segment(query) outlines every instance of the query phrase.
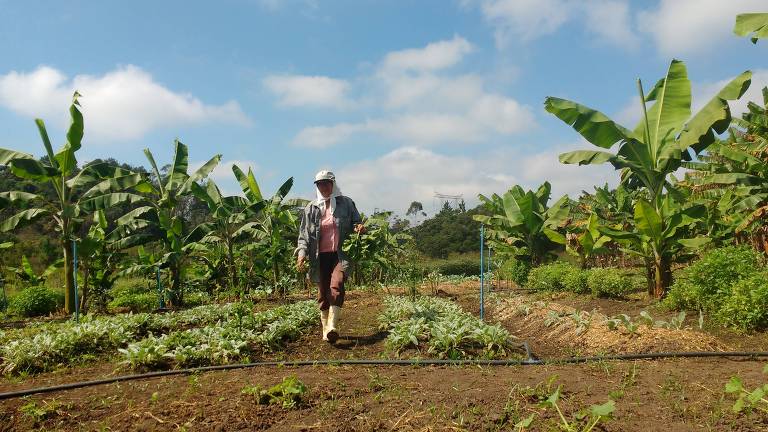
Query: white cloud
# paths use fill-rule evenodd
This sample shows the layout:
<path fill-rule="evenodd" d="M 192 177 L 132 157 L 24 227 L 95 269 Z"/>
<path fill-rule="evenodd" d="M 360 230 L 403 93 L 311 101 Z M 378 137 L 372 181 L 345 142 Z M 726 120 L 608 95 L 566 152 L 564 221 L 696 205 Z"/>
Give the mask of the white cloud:
<path fill-rule="evenodd" d="M 330 147 L 346 140 L 355 133 L 370 130 L 370 126 L 363 124 L 356 124 L 343 123 L 330 126 L 317 126 L 304 128 L 293 139 L 292 144 L 296 146 L 321 149 Z"/>
<path fill-rule="evenodd" d="M 640 39 L 632 30 L 629 4 L 627 1 L 611 0 L 593 0 L 584 4 L 583 7 L 585 14 L 585 25 L 588 30 L 601 38 L 599 39 L 621 46 L 629 48 L 634 48 L 638 46 Z"/>
<path fill-rule="evenodd" d="M 765 0 L 661 0 L 657 8 L 639 13 L 638 18 L 638 27 L 649 33 L 654 40 L 660 52 L 667 57 L 675 57 L 704 52 L 712 52 L 713 47 L 722 42 L 735 37 L 732 33 L 736 15 L 740 13 L 753 12 L 765 10 L 766 6 Z"/>
<path fill-rule="evenodd" d="M 559 27 L 567 21 L 572 11 L 571 4 L 564 0 L 480 0 L 476 2 L 465 2 L 465 4 L 478 3 L 484 16 L 495 28 L 495 34 L 497 45 L 504 48 L 510 40 L 519 38 L 525 41 L 555 32 Z"/>
<path fill-rule="evenodd" d="M 349 87 L 347 81 L 321 76 L 283 75 L 272 75 L 264 78 L 263 85 L 280 98 L 278 103 L 283 106 L 302 106 L 331 107 L 342 108 L 350 104 L 345 95 Z"/>
<path fill-rule="evenodd" d="M 358 123 L 342 123 L 330 126 L 320 126 L 308 127 L 299 132 L 293 140 L 294 145 L 313 148 L 326 148 L 352 139 L 356 134 L 371 133 L 387 137 L 409 145 L 433 145 L 441 143 L 474 143 L 490 137 L 494 134 L 507 135 L 528 130 L 536 125 L 535 118 L 530 107 L 522 105 L 512 99 L 490 94 L 481 94 L 474 103 L 468 103 L 464 110 L 452 112 L 416 111 Z"/>
<path fill-rule="evenodd" d="M 23 115 L 52 118 L 56 122 L 62 125 L 66 124 L 68 118 L 66 112 L 72 93 L 77 90 L 82 94 L 81 103 L 85 121 L 86 139 L 111 140 L 137 139 L 156 128 L 189 124 L 217 123 L 221 122 L 248 125 L 250 121 L 237 102 L 231 100 L 221 105 L 208 105 L 188 93 L 175 93 L 153 80 L 152 76 L 135 66 L 128 65 L 107 73 L 102 76 L 78 75 L 70 80 L 62 73 L 54 68 L 43 66 L 29 73 L 24 73 L 13 71 L 0 76 L 0 105 Z"/>
<path fill-rule="evenodd" d="M 527 189 L 532 189 L 549 180 L 553 189 L 552 198 L 556 199 L 566 193 L 576 198 L 582 190 L 593 191 L 592 186 L 607 183 L 616 186 L 619 176 L 610 165 L 583 167 L 559 164 L 558 156 L 561 152 L 591 147 L 588 143 L 581 142 L 529 155 L 507 150 L 473 156 L 449 156 L 427 149 L 412 147 L 402 147 L 373 160 L 359 161 L 336 170 L 337 178 L 344 193 L 354 199 L 363 211 L 370 212 L 375 208 L 392 210 L 403 214 L 411 201 L 423 202 L 426 210 L 432 212 L 434 192 L 462 195 L 469 208 L 478 205 L 477 194 L 503 193 L 517 183 Z"/>
<path fill-rule="evenodd" d="M 587 3 L 567 0 L 463 0 L 462 5 L 469 7 L 478 6 L 485 19 L 493 28 L 497 47 L 504 50 L 512 41 L 527 42 L 556 32 L 569 21 L 576 21 L 596 36 L 599 41 L 632 49 L 640 42 L 633 30 L 629 4 L 628 0 L 591 0 Z"/>
<path fill-rule="evenodd" d="M 463 38 L 455 35 L 453 39 L 435 42 L 429 44 L 423 48 L 407 49 L 388 53 L 385 57 L 381 66 L 382 70 L 389 73 L 407 71 L 420 71 L 420 72 L 441 70 L 453 66 L 461 61 L 465 55 L 471 52 L 473 48 L 471 44 Z"/>

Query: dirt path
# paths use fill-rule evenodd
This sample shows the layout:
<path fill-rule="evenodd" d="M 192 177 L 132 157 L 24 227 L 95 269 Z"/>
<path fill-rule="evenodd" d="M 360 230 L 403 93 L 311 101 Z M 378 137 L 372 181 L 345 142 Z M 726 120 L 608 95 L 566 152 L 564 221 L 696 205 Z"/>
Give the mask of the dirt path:
<path fill-rule="evenodd" d="M 609 431 L 667 431 L 720 430 L 747 431 L 768 430 L 768 417 L 756 414 L 737 416 L 729 411 L 734 400 L 722 391 L 731 376 L 739 375 L 751 389 L 768 381 L 762 373 L 764 362 L 723 359 L 684 359 L 657 361 L 606 362 L 578 365 L 496 367 L 322 366 L 299 368 L 259 368 L 152 379 L 108 385 L 0 402 L 0 431 L 42 428 L 49 430 L 186 430 L 359 431 L 388 430 L 421 431 L 456 430 L 479 431 L 512 430 L 516 422 L 534 413 L 535 418 L 530 430 L 556 430 L 558 417 L 554 410 L 539 407 L 538 403 L 562 384 L 561 408 L 568 418 L 580 410 L 613 398 L 617 402 L 614 418 L 595 430 Z M 335 347 L 321 341 L 318 330 L 290 344 L 284 351 L 268 355 L 265 359 L 379 358 L 384 355 L 384 333 L 378 332 L 376 318 L 381 308 L 379 295 L 352 291 L 345 304 L 341 339 Z M 309 387 L 302 405 L 294 410 L 272 405 L 258 405 L 253 397 L 240 392 L 247 385 L 269 387 L 294 374 Z M 115 369 L 115 363 L 103 363 L 44 374 L 21 381 L 2 381 L 0 391 L 88 379 L 127 371 Z M 470 293 L 445 289 L 470 311 L 474 303 Z M 527 334 L 534 351 L 543 347 L 542 334 Z"/>

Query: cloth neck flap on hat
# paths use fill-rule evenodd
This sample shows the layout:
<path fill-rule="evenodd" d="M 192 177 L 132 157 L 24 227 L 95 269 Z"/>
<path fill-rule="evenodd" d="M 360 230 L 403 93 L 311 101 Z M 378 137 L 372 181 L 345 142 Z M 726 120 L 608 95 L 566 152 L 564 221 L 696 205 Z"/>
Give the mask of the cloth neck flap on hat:
<path fill-rule="evenodd" d="M 331 194 L 329 198 L 330 206 L 330 210 L 332 215 L 334 214 L 336 206 L 336 197 L 341 196 L 341 192 L 336 182 L 334 180 L 333 185 L 333 189 Z M 325 210 L 325 206 L 326 198 L 324 198 L 316 186 L 316 196 L 317 198 L 316 203 L 323 213 Z"/>

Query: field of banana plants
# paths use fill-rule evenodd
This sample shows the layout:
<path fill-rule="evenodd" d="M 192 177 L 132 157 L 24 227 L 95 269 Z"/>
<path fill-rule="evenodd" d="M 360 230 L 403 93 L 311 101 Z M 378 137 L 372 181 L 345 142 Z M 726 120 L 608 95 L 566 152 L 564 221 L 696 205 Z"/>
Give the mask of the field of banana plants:
<path fill-rule="evenodd" d="M 149 149 L 143 150 L 149 169 L 103 160 L 77 162 L 86 126 L 76 91 L 69 108 L 70 122 L 62 147 L 55 151 L 43 120 L 36 120 L 43 157 L 0 147 L 0 373 L 0 430 L 313 430 L 334 421 L 339 430 L 553 430 L 570 431 L 667 430 L 768 430 L 768 87 L 737 119 L 730 110 L 752 85 L 752 71 L 745 71 L 720 87 L 709 100 L 694 106 L 688 68 L 682 60 L 671 60 L 664 75 L 651 87 L 637 80 L 639 123 L 625 127 L 596 109 L 552 95 L 544 101 L 546 110 L 597 148 L 560 154 L 562 164 L 611 165 L 616 171 L 618 187 L 597 186 L 577 197 L 563 196 L 553 200 L 549 181 L 532 190 L 513 184 L 502 194 L 479 195 L 477 208 L 444 209 L 441 218 L 476 222 L 470 240 L 491 248 L 459 256 L 427 257 L 414 237 L 428 235 L 385 211 L 363 216 L 364 229 L 339 245 L 353 262 L 345 275 L 347 289 L 337 343 L 323 341 L 314 285 L 297 267 L 295 254 L 300 221 L 308 200 L 288 197 L 295 181 L 289 177 L 271 194 L 264 194 L 253 172 L 232 164 L 231 172 L 242 192 L 226 196 L 211 176 L 222 154 L 191 170 L 188 146 L 175 139 L 168 165 L 159 163 Z M 737 17 L 735 33 L 765 38 L 768 14 L 748 14 Z"/>

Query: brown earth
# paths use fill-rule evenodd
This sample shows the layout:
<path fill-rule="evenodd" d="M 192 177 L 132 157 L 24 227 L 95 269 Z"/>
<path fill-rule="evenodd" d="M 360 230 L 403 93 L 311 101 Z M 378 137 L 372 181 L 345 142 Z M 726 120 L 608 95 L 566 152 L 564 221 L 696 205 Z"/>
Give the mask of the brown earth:
<path fill-rule="evenodd" d="M 722 391 L 731 376 L 740 376 L 750 389 L 768 382 L 762 371 L 765 361 L 721 358 L 713 359 L 675 359 L 651 361 L 597 362 L 575 365 L 494 367 L 334 366 L 256 368 L 140 380 L 0 401 L 0 430 L 185 430 L 362 431 L 385 430 L 425 431 L 460 430 L 475 431 L 514 430 L 514 423 L 534 413 L 535 418 L 529 430 L 557 430 L 559 417 L 553 408 L 541 408 L 538 404 L 562 384 L 560 407 L 570 421 L 578 411 L 614 398 L 616 404 L 615 419 L 600 423 L 593 431 L 677 431 L 710 430 L 754 431 L 768 430 L 768 416 L 756 412 L 738 415 L 730 412 L 734 399 Z M 390 357 L 384 350 L 385 333 L 378 331 L 376 318 L 381 309 L 381 294 L 354 290 L 347 295 L 340 341 L 334 346 L 321 342 L 318 331 L 306 335 L 279 352 L 266 355 L 263 359 L 330 359 Z M 539 357 L 565 357 L 584 350 L 583 341 L 569 336 L 555 338 L 548 327 L 536 325 L 530 315 L 507 314 L 489 300 L 486 319 L 499 322 L 529 344 Z M 95 364 L 75 366 L 31 377 L 4 378 L 0 383 L 0 392 L 126 374 L 114 360 L 104 359 Z M 309 389 L 299 407 L 287 410 L 277 405 L 258 405 L 254 397 L 240 393 L 248 385 L 271 387 L 292 374 L 299 378 Z M 684 335 L 673 332 L 668 339 L 683 348 L 706 341 L 737 349 L 760 346 L 765 340 L 761 334 L 747 342 L 730 340 L 730 336 L 689 330 Z M 611 316 L 619 311 L 634 316 L 651 305 L 638 306 L 626 301 L 623 311 L 617 303 L 604 306 L 588 297 L 547 300 L 547 307 L 563 310 L 574 306 L 579 310 L 597 310 Z M 454 299 L 473 314 L 479 309 L 475 283 L 440 286 L 440 295 Z M 522 301 L 522 293 L 498 293 L 501 302 L 543 301 L 534 296 Z M 573 329 L 563 324 L 563 335 Z"/>

